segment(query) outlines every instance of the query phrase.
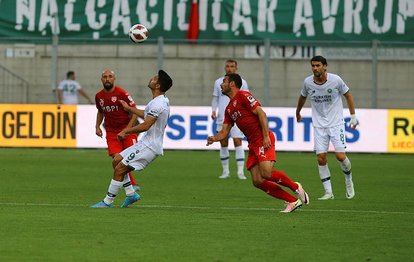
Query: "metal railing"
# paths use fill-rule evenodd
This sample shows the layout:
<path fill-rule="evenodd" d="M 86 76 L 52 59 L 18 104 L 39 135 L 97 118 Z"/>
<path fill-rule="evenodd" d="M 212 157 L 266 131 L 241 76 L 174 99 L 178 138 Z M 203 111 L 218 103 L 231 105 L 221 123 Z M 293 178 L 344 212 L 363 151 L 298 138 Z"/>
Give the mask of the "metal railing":
<path fill-rule="evenodd" d="M 4 103 L 28 103 L 29 82 L 10 70 L 4 66 L 0 64 L 0 91 L 1 101 Z"/>

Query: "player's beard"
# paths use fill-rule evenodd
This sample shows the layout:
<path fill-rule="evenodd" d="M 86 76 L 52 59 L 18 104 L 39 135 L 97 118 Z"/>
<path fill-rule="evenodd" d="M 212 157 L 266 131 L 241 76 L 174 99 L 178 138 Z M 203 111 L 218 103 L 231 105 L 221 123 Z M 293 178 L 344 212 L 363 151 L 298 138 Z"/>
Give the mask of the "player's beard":
<path fill-rule="evenodd" d="M 109 91 L 110 90 L 113 88 L 113 83 L 112 83 L 107 82 L 103 84 L 105 90 Z"/>
<path fill-rule="evenodd" d="M 318 71 L 315 71 L 314 73 L 313 71 L 314 77 L 318 78 L 322 76 L 322 73 Z"/>

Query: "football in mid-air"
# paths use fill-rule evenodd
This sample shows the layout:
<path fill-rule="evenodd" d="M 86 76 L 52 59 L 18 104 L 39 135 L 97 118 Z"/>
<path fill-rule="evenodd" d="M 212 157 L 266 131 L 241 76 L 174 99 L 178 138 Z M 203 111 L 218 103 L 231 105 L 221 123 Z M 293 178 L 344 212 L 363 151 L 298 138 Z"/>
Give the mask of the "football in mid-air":
<path fill-rule="evenodd" d="M 129 31 L 129 38 L 135 43 L 139 43 L 143 42 L 148 38 L 148 34 L 149 34 L 148 30 L 144 25 L 140 24 L 136 24 L 132 26 Z"/>

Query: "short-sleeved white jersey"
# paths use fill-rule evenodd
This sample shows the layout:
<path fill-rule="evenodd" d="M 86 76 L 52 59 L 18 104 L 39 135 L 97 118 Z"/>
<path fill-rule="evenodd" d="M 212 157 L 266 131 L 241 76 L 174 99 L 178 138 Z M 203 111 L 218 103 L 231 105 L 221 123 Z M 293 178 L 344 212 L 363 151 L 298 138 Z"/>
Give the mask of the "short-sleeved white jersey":
<path fill-rule="evenodd" d="M 222 81 L 223 83 L 224 76 L 217 79 L 214 84 L 213 97 L 213 99 L 216 99 L 217 103 L 217 108 L 212 108 L 214 109 L 212 110 L 217 112 L 217 124 L 222 124 L 224 121 L 224 115 L 225 109 L 228 104 L 230 100 L 228 96 L 222 94 L 221 87 Z M 243 79 L 242 80 L 242 86 L 239 90 L 245 91 L 249 91 L 247 82 Z M 216 111 L 217 109 L 218 107 L 218 111 Z"/>
<path fill-rule="evenodd" d="M 313 75 L 307 77 L 304 81 L 304 85 L 301 91 L 301 95 L 305 97 L 309 97 L 311 101 L 312 111 L 312 121 L 314 127 L 323 127 L 323 128 L 336 126 L 344 123 L 343 114 L 342 96 L 349 91 L 349 87 L 345 83 L 337 74 L 327 73 L 327 80 L 323 85 L 316 84 L 313 80 Z"/>
<path fill-rule="evenodd" d="M 163 155 L 163 139 L 165 130 L 170 113 L 170 109 L 169 100 L 165 95 L 159 95 L 149 102 L 145 109 L 144 114 L 144 119 L 148 117 L 153 117 L 157 119 L 155 123 L 145 132 L 138 142 L 139 143 L 143 143 L 149 148 L 159 155 Z"/>
<path fill-rule="evenodd" d="M 62 100 L 63 104 L 78 104 L 78 90 L 80 90 L 81 89 L 81 85 L 76 81 L 75 80 L 65 79 L 66 80 L 62 80 L 59 84 L 58 89 L 63 91 Z"/>

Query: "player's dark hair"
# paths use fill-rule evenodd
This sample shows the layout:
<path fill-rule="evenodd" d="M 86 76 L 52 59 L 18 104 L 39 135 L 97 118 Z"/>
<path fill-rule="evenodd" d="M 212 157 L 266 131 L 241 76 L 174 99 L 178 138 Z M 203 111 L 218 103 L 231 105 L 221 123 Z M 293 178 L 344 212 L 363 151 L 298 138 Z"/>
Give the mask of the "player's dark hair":
<path fill-rule="evenodd" d="M 234 63 L 236 66 L 237 68 L 237 61 L 234 59 L 228 59 L 227 58 L 226 63 Z"/>
<path fill-rule="evenodd" d="M 242 79 L 239 74 L 235 73 L 230 73 L 232 74 L 227 74 L 225 75 L 229 78 L 229 82 L 232 82 L 233 81 L 238 89 L 240 89 L 242 85 Z"/>
<path fill-rule="evenodd" d="M 319 62 L 323 63 L 322 64 L 327 66 L 328 65 L 327 62 L 326 58 L 325 58 L 322 56 L 315 56 L 311 59 L 311 63 L 314 61 Z"/>
<path fill-rule="evenodd" d="M 67 79 L 72 78 L 72 76 L 76 75 L 75 74 L 75 72 L 73 71 L 68 71 L 66 75 Z"/>
<path fill-rule="evenodd" d="M 173 84 L 173 82 L 171 78 L 165 71 L 161 70 L 159 70 L 158 73 L 158 81 L 161 87 L 162 88 L 160 88 L 162 92 L 165 92 L 171 88 Z"/>

